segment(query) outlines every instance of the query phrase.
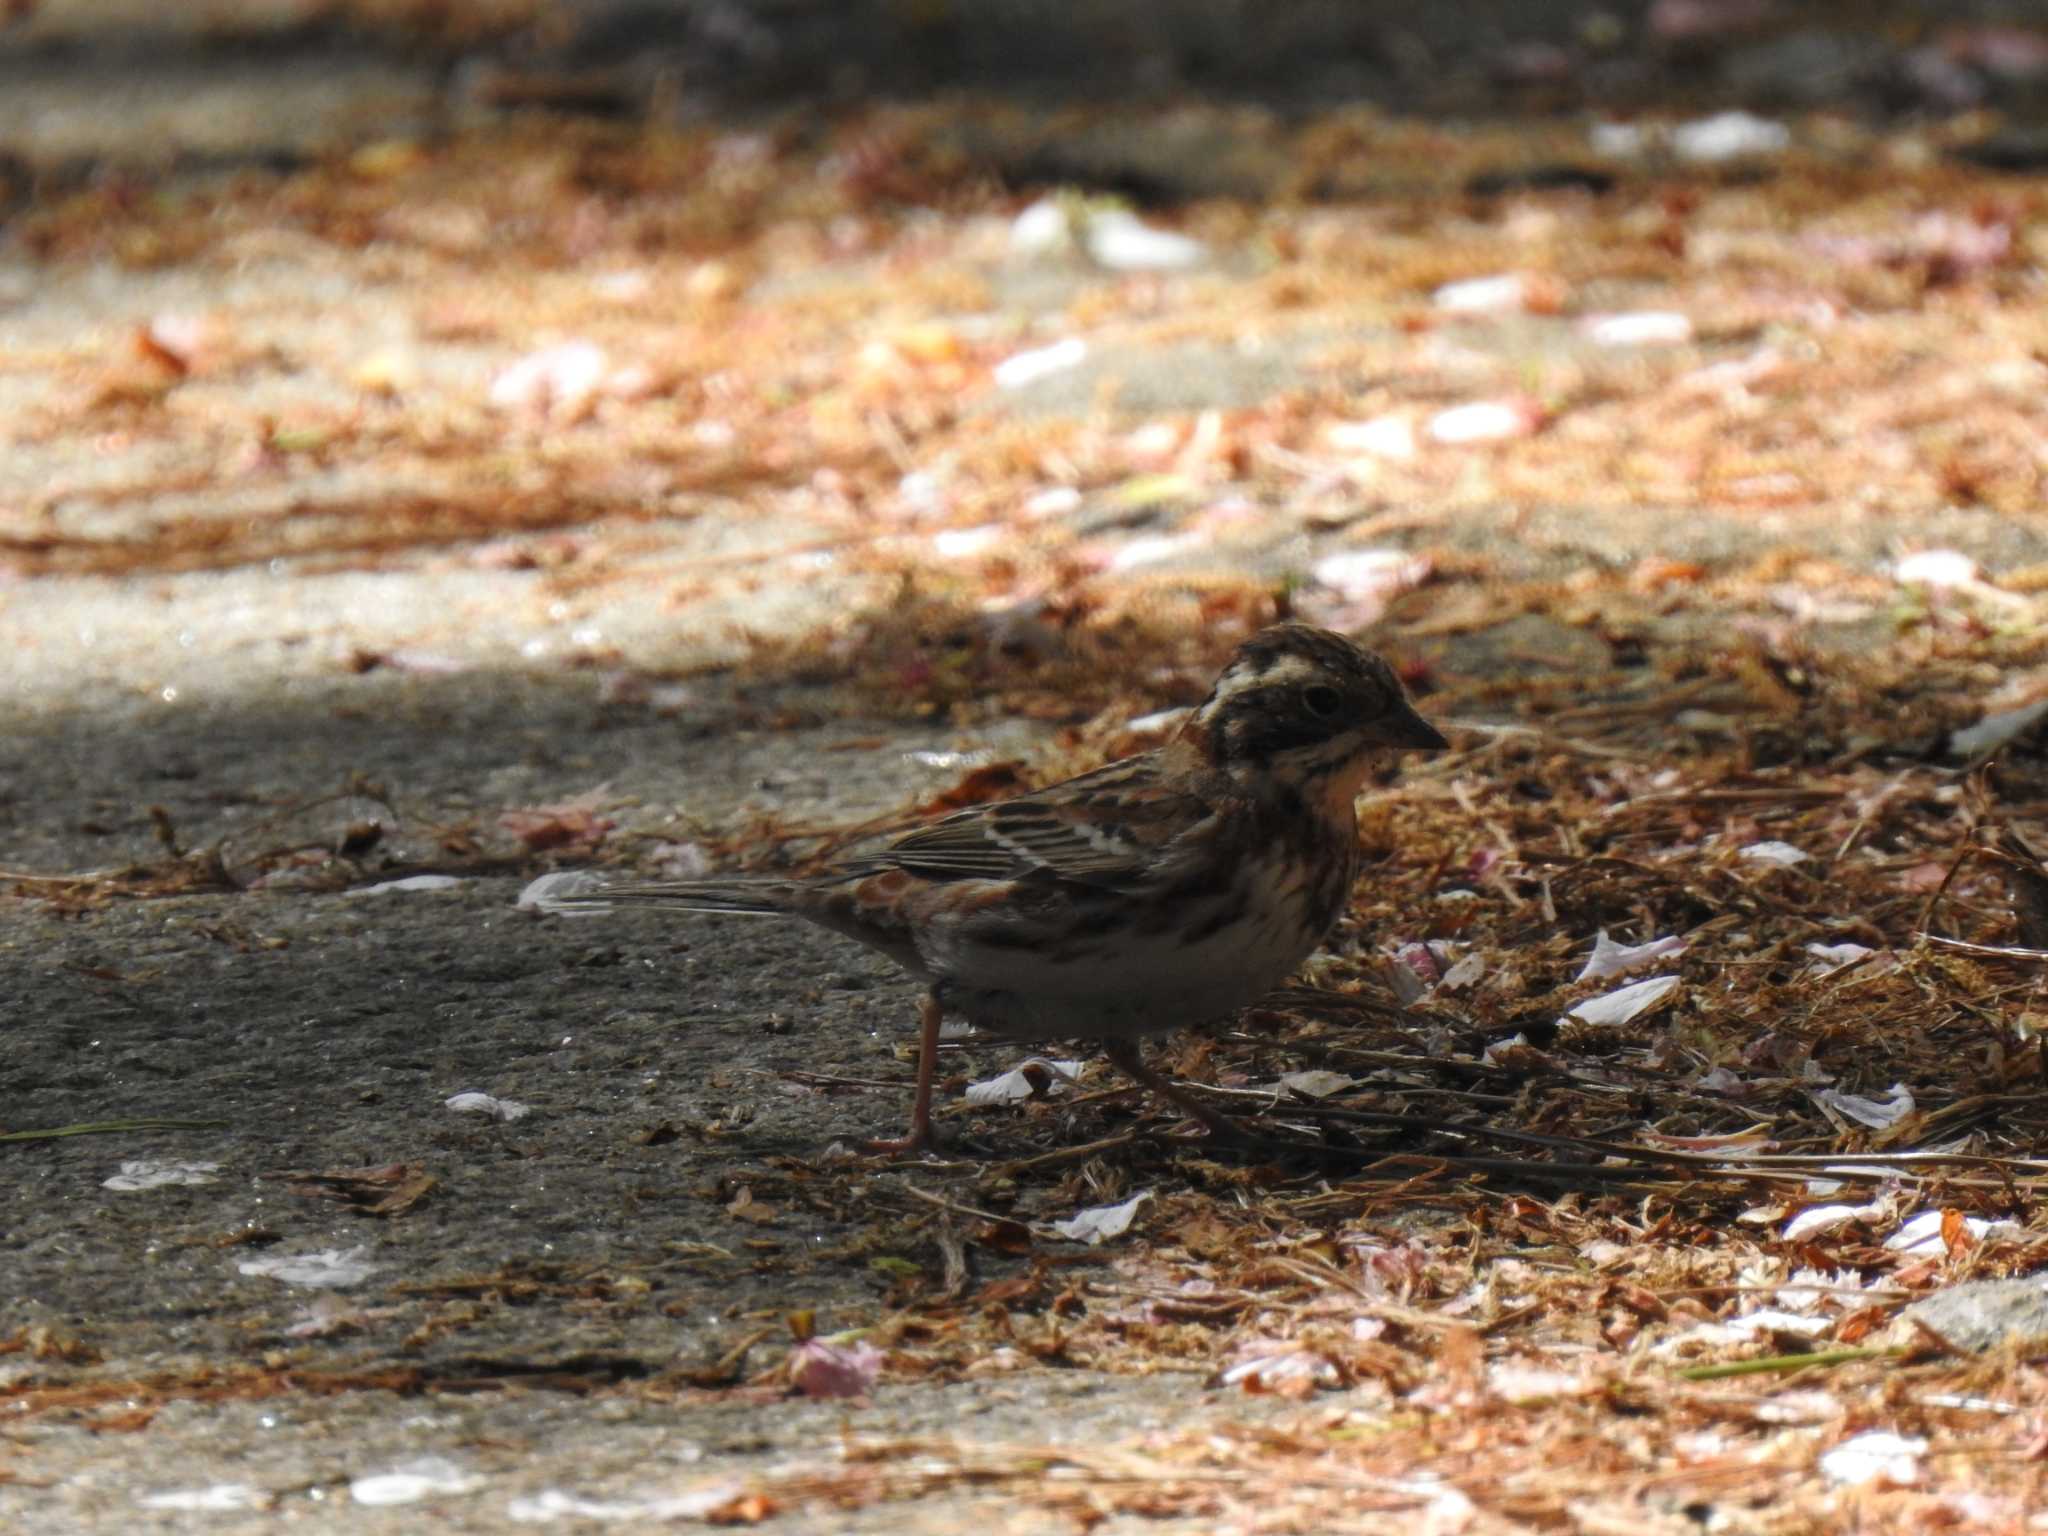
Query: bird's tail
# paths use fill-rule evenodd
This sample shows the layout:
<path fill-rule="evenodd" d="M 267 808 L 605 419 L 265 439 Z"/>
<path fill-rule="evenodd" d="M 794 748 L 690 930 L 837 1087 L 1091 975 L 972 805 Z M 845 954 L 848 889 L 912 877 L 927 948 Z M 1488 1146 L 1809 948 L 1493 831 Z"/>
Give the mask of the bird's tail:
<path fill-rule="evenodd" d="M 611 883 L 603 877 L 580 871 L 544 876 L 530 884 L 520 898 L 519 906 L 562 915 L 589 915 L 627 906 L 650 907 L 670 910 L 748 914 L 783 914 L 793 909 L 797 886 L 781 879 L 737 877 L 642 883 Z"/>

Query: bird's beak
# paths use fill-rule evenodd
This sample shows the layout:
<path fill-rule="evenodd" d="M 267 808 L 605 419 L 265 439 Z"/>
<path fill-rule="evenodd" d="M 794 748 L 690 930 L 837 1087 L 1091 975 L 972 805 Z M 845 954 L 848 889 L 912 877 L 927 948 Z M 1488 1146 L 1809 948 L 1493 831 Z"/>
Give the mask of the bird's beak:
<path fill-rule="evenodd" d="M 1403 699 L 1396 710 L 1375 723 L 1373 731 L 1380 744 L 1397 749 L 1439 751 L 1447 748 L 1449 743 L 1435 727 Z"/>

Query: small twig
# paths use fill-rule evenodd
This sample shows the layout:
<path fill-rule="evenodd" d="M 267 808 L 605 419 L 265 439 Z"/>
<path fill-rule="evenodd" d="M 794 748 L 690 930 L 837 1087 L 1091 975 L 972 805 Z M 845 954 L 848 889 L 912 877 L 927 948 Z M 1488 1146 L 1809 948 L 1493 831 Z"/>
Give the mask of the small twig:
<path fill-rule="evenodd" d="M 1823 1368 L 1867 1359 L 1894 1358 L 1907 1354 L 1905 1347 L 1887 1347 L 1846 1349 L 1767 1357 L 1754 1360 L 1688 1368 L 1675 1373 L 1681 1380 L 1704 1381 L 1753 1375 L 1786 1373 L 1814 1367 Z"/>
<path fill-rule="evenodd" d="M 1452 718 L 1438 721 L 1439 726 L 1480 734 L 1489 738 L 1488 747 L 1510 737 L 1532 737 L 1546 746 L 1593 757 L 1634 761 L 1646 760 L 1651 754 L 1635 749 L 1616 747 L 1525 725 L 1475 721 Z M 1482 747 L 1456 754 L 1450 758 L 1434 758 L 1413 772 L 1423 772 L 1476 755 L 1486 749 Z"/>
<path fill-rule="evenodd" d="M 922 1189 L 905 1179 L 898 1179 L 896 1185 L 912 1196 L 949 1212 L 971 1217 L 978 1220 L 996 1223 L 1014 1223 L 1018 1218 L 998 1214 L 950 1200 Z"/>
<path fill-rule="evenodd" d="M 1944 936 L 1927 931 L 1923 928 L 1912 935 L 1917 939 L 1972 954 L 2039 961 L 2048 961 L 2048 950 L 2017 946 L 2003 946 L 1985 945 Z"/>
<path fill-rule="evenodd" d="M 1916 927 L 1922 937 L 1934 937 L 1930 931 L 1933 916 L 1940 902 L 1961 869 L 1973 853 L 1979 852 L 1973 834 L 1965 837 L 1948 867 L 1941 882 L 1928 899 L 1923 909 Z"/>
<path fill-rule="evenodd" d="M 1059 1148 L 1046 1153 L 997 1165 L 993 1172 L 1006 1177 L 1072 1162 L 1083 1161 L 1101 1153 L 1118 1149 L 1146 1139 L 1144 1133 L 1133 1131 L 1087 1143 Z"/>
<path fill-rule="evenodd" d="M 789 1069 L 776 1074 L 784 1080 L 799 1085 L 821 1087 L 843 1087 L 901 1091 L 909 1089 L 912 1085 L 910 1079 L 873 1079 L 821 1073 L 797 1069 Z"/>
<path fill-rule="evenodd" d="M 132 1120 L 82 1123 L 45 1129 L 0 1133 L 0 1142 L 36 1141 L 86 1135 L 154 1131 L 223 1128 L 231 1125 L 231 1121 L 212 1119 L 196 1120 L 146 1117 Z"/>

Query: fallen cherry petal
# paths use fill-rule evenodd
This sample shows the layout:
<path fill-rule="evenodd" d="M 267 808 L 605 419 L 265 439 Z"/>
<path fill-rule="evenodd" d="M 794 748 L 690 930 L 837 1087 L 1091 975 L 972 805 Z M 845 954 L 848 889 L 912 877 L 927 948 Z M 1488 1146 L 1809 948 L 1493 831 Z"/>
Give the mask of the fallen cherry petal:
<path fill-rule="evenodd" d="M 1810 856 L 1800 849 L 1788 843 L 1777 840 L 1768 840 L 1747 845 L 1738 850 L 1739 856 L 1749 861 L 1783 867 L 1790 867 L 1809 860 Z"/>
<path fill-rule="evenodd" d="M 1685 953 L 1686 943 L 1677 936 L 1660 937 L 1635 946 L 1620 944 L 1610 939 L 1605 929 L 1597 930 L 1593 952 L 1575 980 L 1583 982 L 1615 976 L 1664 959 L 1677 959 Z"/>
<path fill-rule="evenodd" d="M 349 894 L 357 896 L 448 890 L 468 884 L 464 878 L 445 875 L 423 874 L 384 882 L 352 890 Z"/>
<path fill-rule="evenodd" d="M 240 1263 L 237 1267 L 242 1275 L 271 1278 L 293 1285 L 326 1288 L 340 1288 L 361 1283 L 381 1267 L 367 1262 L 368 1248 L 359 1246 L 346 1250 L 331 1249 L 313 1253 L 271 1255 Z"/>
<path fill-rule="evenodd" d="M 414 1503 L 427 1498 L 466 1494 L 481 1488 L 484 1482 L 482 1478 L 466 1474 L 454 1463 L 445 1458 L 428 1456 L 403 1463 L 387 1472 L 357 1478 L 350 1485 L 351 1498 L 356 1503 L 369 1506 L 387 1506 Z"/>
<path fill-rule="evenodd" d="M 1072 1217 L 1053 1222 L 1052 1227 L 1060 1236 L 1094 1245 L 1123 1234 L 1131 1225 L 1140 1206 L 1152 1198 L 1151 1191 L 1143 1191 L 1118 1204 L 1085 1208 Z"/>
<path fill-rule="evenodd" d="M 1921 1437 L 1907 1437 L 1884 1431 L 1871 1431 L 1856 1436 L 1820 1456 L 1819 1468 L 1828 1481 L 1853 1487 L 1876 1483 L 1892 1486 L 1910 1486 L 1921 1480 L 1920 1458 L 1926 1454 L 1930 1443 Z"/>
<path fill-rule="evenodd" d="M 549 347 L 526 356 L 501 372 L 491 385 L 487 396 L 491 405 L 502 410 L 517 410 L 559 419 L 573 419 L 586 409 L 605 378 L 610 363 L 603 349 L 590 342 L 576 341 Z"/>
<path fill-rule="evenodd" d="M 1051 1060 L 1034 1056 L 1022 1062 L 1015 1068 L 994 1078 L 969 1084 L 963 1096 L 971 1104 L 992 1105 L 1016 1103 L 1049 1096 L 1055 1083 L 1071 1083 L 1078 1077 L 1082 1064 L 1079 1060 Z"/>
<path fill-rule="evenodd" d="M 147 1160 L 128 1160 L 121 1163 L 119 1172 L 103 1181 L 102 1187 L 118 1191 L 138 1191 L 170 1186 L 187 1186 L 213 1184 L 221 1167 L 220 1163 Z"/>
<path fill-rule="evenodd" d="M 1184 235 L 1151 227 L 1127 211 L 1107 208 L 1087 218 L 1082 241 L 1090 257 L 1101 266 L 1120 271 L 1179 270 L 1197 266 L 1209 258 L 1208 248 L 1200 241 Z"/>
<path fill-rule="evenodd" d="M 1520 400 L 1476 402 L 1443 410 L 1430 418 L 1425 432 L 1432 441 L 1449 446 L 1469 445 L 1500 441 L 1529 436 L 1541 425 L 1544 416 L 1533 404 Z"/>
<path fill-rule="evenodd" d="M 1832 974 L 1875 953 L 1870 947 L 1852 942 L 1844 942 L 1835 944 L 1812 942 L 1805 945 L 1805 952 L 1815 958 L 1816 963 L 1808 968 L 1808 974 L 1819 977 Z"/>
<path fill-rule="evenodd" d="M 999 388 L 1010 390 L 1020 389 L 1052 375 L 1079 366 L 1087 357 L 1087 344 L 1079 338 L 1070 338 L 1047 346 L 1015 354 L 995 366 L 992 377 Z"/>
<path fill-rule="evenodd" d="M 1886 1100 L 1880 1101 L 1831 1089 L 1823 1089 L 1812 1094 L 1815 1101 L 1845 1118 L 1874 1129 L 1887 1129 L 1915 1111 L 1916 1103 L 1912 1091 L 1903 1083 L 1893 1085 Z"/>
<path fill-rule="evenodd" d="M 1883 1244 L 1887 1250 L 1904 1254 L 1942 1256 L 1951 1249 L 1943 1230 L 1944 1212 L 1939 1209 L 1919 1213 L 1904 1222 Z M 1980 1241 L 1989 1236 L 2018 1237 L 2024 1233 L 2020 1224 L 2008 1218 L 1990 1219 L 1965 1215 L 1962 1228 L 1971 1240 Z"/>
<path fill-rule="evenodd" d="M 1567 1010 L 1564 1021 L 1597 1026 L 1616 1026 L 1630 1022 L 1661 1002 L 1678 988 L 1680 980 L 1675 974 L 1643 980 L 1578 1004 Z"/>
<path fill-rule="evenodd" d="M 1673 151 L 1680 159 L 1700 163 L 1713 163 L 1776 154 L 1790 147 L 1791 133 L 1784 125 L 1743 111 L 1728 111 L 1674 127 L 1669 135 Z"/>
<path fill-rule="evenodd" d="M 1694 328 L 1689 317 L 1679 312 L 1644 311 L 1587 317 L 1581 324 L 1586 337 L 1599 345 L 1613 347 L 1679 345 L 1693 340 Z"/>
<path fill-rule="evenodd" d="M 1972 557 L 1952 549 L 1935 549 L 1916 552 L 1903 557 L 1892 566 L 1890 574 L 1899 584 L 1916 584 L 1938 589 L 1970 587 L 1979 580 L 1979 566 Z"/>
<path fill-rule="evenodd" d="M 1857 1223 L 1869 1224 L 1881 1219 L 1889 1212 L 1890 1200 L 1881 1197 L 1861 1206 L 1834 1204 L 1811 1207 L 1801 1212 L 1786 1225 L 1781 1234 L 1784 1242 L 1797 1242 L 1828 1234 Z"/>
<path fill-rule="evenodd" d="M 841 1344 L 814 1337 L 801 1343 L 790 1357 L 788 1371 L 791 1382 L 804 1396 L 826 1398 L 851 1398 L 865 1396 L 872 1392 L 887 1358 L 884 1352 L 863 1341 Z"/>
<path fill-rule="evenodd" d="M 1526 273 L 1508 273 L 1447 283 L 1437 288 L 1432 296 L 1432 305 L 1448 314 L 1476 314 L 1518 311 L 1526 308 L 1531 290 L 1531 279 Z"/>
<path fill-rule="evenodd" d="M 1309 1069 L 1285 1074 L 1278 1081 L 1279 1088 L 1305 1098 L 1319 1100 L 1355 1087 L 1357 1080 L 1345 1074 L 1321 1069 Z"/>
<path fill-rule="evenodd" d="M 469 1091 L 454 1095 L 444 1101 L 444 1107 L 453 1112 L 485 1115 L 502 1122 L 516 1121 L 531 1113 L 531 1106 L 515 1100 L 503 1099 L 481 1092 Z"/>
<path fill-rule="evenodd" d="M 1407 415 L 1391 413 L 1363 420 L 1334 422 L 1323 429 L 1324 445 L 1332 452 L 1403 463 L 1416 457 L 1418 448 L 1415 424 Z"/>

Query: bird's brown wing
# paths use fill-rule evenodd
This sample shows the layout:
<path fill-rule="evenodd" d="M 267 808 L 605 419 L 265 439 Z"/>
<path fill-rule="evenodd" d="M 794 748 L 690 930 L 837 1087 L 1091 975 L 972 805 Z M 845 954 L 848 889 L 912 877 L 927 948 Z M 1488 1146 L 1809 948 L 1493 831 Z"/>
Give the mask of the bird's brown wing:
<path fill-rule="evenodd" d="M 1215 814 L 1207 800 L 1185 789 L 1165 786 L 1122 764 L 1039 793 L 959 812 L 904 835 L 864 863 L 895 868 L 934 882 L 967 879 L 1049 880 L 1119 890 L 1135 888 L 1174 863 L 1174 845 Z"/>

